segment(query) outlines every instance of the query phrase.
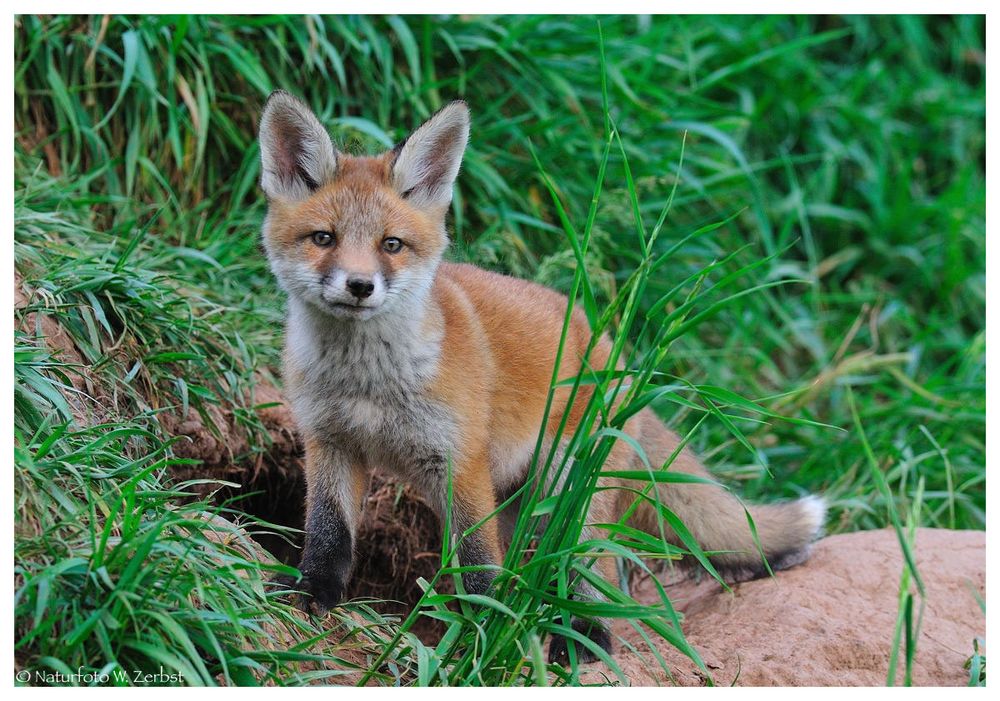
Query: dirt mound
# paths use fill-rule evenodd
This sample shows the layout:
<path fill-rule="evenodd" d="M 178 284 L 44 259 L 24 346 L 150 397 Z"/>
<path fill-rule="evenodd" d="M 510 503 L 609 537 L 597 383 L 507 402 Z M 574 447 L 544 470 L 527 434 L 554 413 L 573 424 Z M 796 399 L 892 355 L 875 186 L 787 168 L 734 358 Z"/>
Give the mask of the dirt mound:
<path fill-rule="evenodd" d="M 673 603 L 685 615 L 683 626 L 688 641 L 699 651 L 717 685 L 764 686 L 885 686 L 896 615 L 902 556 L 895 533 L 888 529 L 828 537 L 816 545 L 811 561 L 774 577 L 735 585 L 728 594 L 714 580 L 684 581 L 665 588 Z M 985 597 L 985 532 L 920 529 L 916 541 L 916 563 L 926 586 L 926 607 L 913 668 L 913 684 L 922 686 L 965 685 L 969 677 L 962 665 L 972 652 L 973 638 L 985 635 L 985 619 L 975 595 Z M 619 646 L 617 661 L 633 685 L 672 684 L 651 655 L 638 633 L 627 624 L 616 625 L 615 632 L 645 654 L 645 660 Z M 663 642 L 659 647 L 680 685 L 702 685 L 706 680 L 691 661 Z M 632 591 L 638 600 L 653 603 L 658 599 L 655 588 L 647 578 Z M 902 662 L 900 658 L 897 684 L 902 682 Z M 594 680 L 598 679 L 600 665 L 594 665 Z"/>

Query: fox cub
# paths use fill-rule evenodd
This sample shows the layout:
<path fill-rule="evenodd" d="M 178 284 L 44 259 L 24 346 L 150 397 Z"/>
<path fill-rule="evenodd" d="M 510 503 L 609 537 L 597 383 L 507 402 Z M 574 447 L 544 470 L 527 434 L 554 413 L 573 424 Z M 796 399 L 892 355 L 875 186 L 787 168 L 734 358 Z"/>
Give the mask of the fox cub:
<path fill-rule="evenodd" d="M 467 105 L 459 100 L 447 105 L 392 150 L 375 157 L 356 157 L 339 152 L 312 111 L 294 96 L 280 90 L 269 97 L 260 123 L 261 185 L 269 204 L 262 237 L 270 266 L 289 299 L 283 374 L 286 393 L 305 446 L 306 536 L 297 587 L 321 611 L 340 602 L 352 570 L 354 544 L 369 467 L 389 468 L 445 509 L 448 465 L 452 465 L 453 532 L 462 532 L 494 511 L 498 499 L 524 484 L 542 419 L 567 303 L 565 296 L 533 283 L 441 260 L 448 242 L 445 220 L 471 125 Z M 717 485 L 660 484 L 658 498 L 682 520 L 705 551 L 718 551 L 713 562 L 733 578 L 754 577 L 766 572 L 739 501 Z M 795 502 L 749 507 L 771 568 L 789 567 L 804 560 L 823 523 L 825 511 L 821 499 L 810 497 Z M 642 445 L 651 464 L 664 465 L 680 442 L 648 408 L 626 423 L 626 432 Z M 500 564 L 505 537 L 504 518 L 491 519 L 463 541 L 458 554 L 462 565 Z M 574 311 L 558 377 L 577 376 L 591 333 L 585 317 Z M 597 491 L 587 522 L 605 523 L 617 521 L 635 497 L 622 490 Z M 550 437 L 568 413 L 566 435 L 571 435 L 589 398 L 586 386 L 571 406 L 567 392 L 557 394 L 546 429 Z M 605 622 L 577 621 L 574 626 L 608 651 L 612 642 Z M 630 517 L 631 525 L 659 535 L 656 511 L 646 503 Z M 464 585 L 469 592 L 488 593 L 494 574 L 486 569 L 464 575 Z M 696 457 L 684 449 L 668 469 L 698 475 L 708 475 Z M 609 458 L 608 469 L 628 469 L 637 455 L 621 440 Z M 589 360 L 593 367 L 604 366 L 611 344 L 603 337 Z M 602 557 L 597 565 L 609 581 L 616 581 L 614 561 Z M 565 641 L 554 641 L 549 655 L 564 654 Z M 577 590 L 577 596 L 599 596 L 594 589 Z"/>

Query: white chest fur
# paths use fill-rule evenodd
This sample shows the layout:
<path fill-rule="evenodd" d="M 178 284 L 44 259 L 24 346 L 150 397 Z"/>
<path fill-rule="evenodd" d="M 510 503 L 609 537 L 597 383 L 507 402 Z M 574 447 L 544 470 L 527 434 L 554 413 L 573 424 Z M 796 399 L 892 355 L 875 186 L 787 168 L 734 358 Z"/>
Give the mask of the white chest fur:
<path fill-rule="evenodd" d="M 286 389 L 299 427 L 306 434 L 371 466 L 387 468 L 417 481 L 443 469 L 449 457 L 455 462 L 455 421 L 446 407 L 430 398 L 426 390 L 437 371 L 441 338 L 419 333 L 415 320 L 376 317 L 365 321 L 335 320 L 290 299 L 286 346 Z"/>

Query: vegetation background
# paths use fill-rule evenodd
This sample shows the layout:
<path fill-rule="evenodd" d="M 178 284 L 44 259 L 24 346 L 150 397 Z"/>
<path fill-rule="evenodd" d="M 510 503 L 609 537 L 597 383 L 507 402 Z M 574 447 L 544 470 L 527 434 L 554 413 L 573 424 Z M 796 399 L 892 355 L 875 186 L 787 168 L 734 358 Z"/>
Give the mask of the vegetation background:
<path fill-rule="evenodd" d="M 728 393 L 662 398 L 655 407 L 703 455 L 715 474 L 753 500 L 822 492 L 831 504 L 829 532 L 883 527 L 899 513 L 924 526 L 985 528 L 985 29 L 982 17 L 604 17 L 599 24 L 590 17 L 23 16 L 15 18 L 15 600 L 15 667 L 52 673 L 167 668 L 195 683 L 347 683 L 389 649 L 373 679 L 389 683 L 447 682 L 448 660 L 404 636 L 365 602 L 337 613 L 347 627 L 334 633 L 265 593 L 261 582 L 271 574 L 245 533 L 271 529 L 240 500 L 221 503 L 179 441 L 171 416 L 194 417 L 223 444 L 235 424 L 243 436 L 216 459 L 254 474 L 274 445 L 255 386 L 277 381 L 283 304 L 258 245 L 261 217 L 255 125 L 268 92 L 283 87 L 310 102 L 344 150 L 386 149 L 451 98 L 469 101 L 474 133 L 453 203 L 453 256 L 570 291 L 580 266 L 540 168 L 570 220 L 583 230 L 600 165 L 607 167 L 582 271 L 600 305 L 609 305 L 648 255 L 672 254 L 646 281 L 638 312 L 664 313 L 655 303 L 677 285 L 706 317 L 678 337 L 657 367 L 667 381 L 716 388 L 752 400 L 767 413 L 749 416 Z M 652 251 L 644 252 L 636 233 L 651 230 L 672 196 Z M 609 115 L 621 139 L 606 153 L 603 74 Z M 716 307 L 723 285 L 750 293 Z M 627 339 L 642 354 L 648 339 L 632 332 Z M 509 684 L 541 681 L 514 674 Z"/>

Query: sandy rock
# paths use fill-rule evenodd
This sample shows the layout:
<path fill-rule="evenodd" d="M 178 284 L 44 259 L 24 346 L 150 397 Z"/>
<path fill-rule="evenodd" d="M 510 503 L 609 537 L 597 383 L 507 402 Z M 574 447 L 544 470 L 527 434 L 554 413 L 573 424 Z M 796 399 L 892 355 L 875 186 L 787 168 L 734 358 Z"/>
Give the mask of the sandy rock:
<path fill-rule="evenodd" d="M 831 536 L 816 544 L 811 561 L 771 578 L 734 585 L 730 594 L 710 579 L 682 581 L 665 589 L 684 618 L 683 627 L 688 640 L 700 653 L 717 685 L 764 686 L 885 686 L 895 621 L 902 556 L 895 533 L 890 529 Z M 916 542 L 917 565 L 926 585 L 926 608 L 914 663 L 913 684 L 924 686 L 964 686 L 969 678 L 962 665 L 972 652 L 973 638 L 985 636 L 985 619 L 973 592 L 985 598 L 985 533 L 980 531 L 951 531 L 940 529 L 919 529 Z M 658 646 L 672 668 L 675 682 L 670 681 L 635 630 L 627 624 L 616 624 L 615 632 L 644 653 L 643 658 L 618 646 L 617 660 L 632 685 L 703 685 L 704 676 L 691 661 L 663 642 Z M 640 601 L 655 602 L 658 594 L 648 580 L 638 585 L 632 594 Z M 594 664 L 594 681 L 605 670 Z M 902 684 L 901 655 L 897 683 Z"/>

